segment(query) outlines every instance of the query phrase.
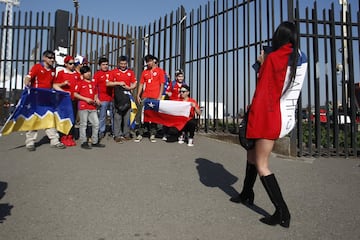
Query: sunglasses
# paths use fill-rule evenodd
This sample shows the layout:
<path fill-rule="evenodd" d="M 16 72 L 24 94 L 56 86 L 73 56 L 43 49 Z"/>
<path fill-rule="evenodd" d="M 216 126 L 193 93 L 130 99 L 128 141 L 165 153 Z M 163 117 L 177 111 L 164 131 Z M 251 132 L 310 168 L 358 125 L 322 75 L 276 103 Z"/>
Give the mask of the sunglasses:
<path fill-rule="evenodd" d="M 189 91 L 180 91 L 180 93 L 184 93 Z"/>
<path fill-rule="evenodd" d="M 50 59 L 54 59 L 55 57 L 51 55 L 52 56 L 45 56 Z"/>
<path fill-rule="evenodd" d="M 73 62 L 68 62 L 67 64 L 72 65 L 76 64 Z"/>

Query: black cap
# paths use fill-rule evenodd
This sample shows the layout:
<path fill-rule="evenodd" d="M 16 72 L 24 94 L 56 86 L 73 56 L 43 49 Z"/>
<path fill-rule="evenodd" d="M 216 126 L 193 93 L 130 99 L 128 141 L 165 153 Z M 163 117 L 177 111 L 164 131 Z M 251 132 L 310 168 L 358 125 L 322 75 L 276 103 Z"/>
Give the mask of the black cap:
<path fill-rule="evenodd" d="M 185 74 L 184 73 L 182 69 L 177 69 L 175 72 L 175 76 L 177 76 L 181 74 Z"/>
<path fill-rule="evenodd" d="M 190 87 L 188 85 L 184 84 L 181 86 L 181 90 L 183 90 L 183 89 L 190 92 Z"/>

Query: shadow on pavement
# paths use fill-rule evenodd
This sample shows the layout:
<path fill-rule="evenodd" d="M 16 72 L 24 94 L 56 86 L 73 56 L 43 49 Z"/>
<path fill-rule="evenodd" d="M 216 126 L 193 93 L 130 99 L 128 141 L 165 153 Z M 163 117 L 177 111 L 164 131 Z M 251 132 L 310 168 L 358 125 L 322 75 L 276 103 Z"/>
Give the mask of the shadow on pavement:
<path fill-rule="evenodd" d="M 46 136 L 43 136 L 40 140 L 35 143 L 35 147 L 38 147 L 44 144 L 46 144 L 50 143 L 50 142 L 49 138 L 45 135 Z"/>
<path fill-rule="evenodd" d="M 236 189 L 230 186 L 237 182 L 238 178 L 225 169 L 222 164 L 215 163 L 207 159 L 198 158 L 194 161 L 199 165 L 196 166 L 199 175 L 199 179 L 201 183 L 208 187 L 217 187 L 229 196 L 231 197 L 236 196 L 239 194 Z M 262 216 L 266 217 L 271 215 L 263 209 L 257 206 L 256 204 L 252 205 L 246 204 L 242 204 Z"/>
<path fill-rule="evenodd" d="M 35 142 L 35 147 L 38 147 L 44 144 L 49 144 L 50 142 L 49 138 L 46 135 L 42 137 L 39 141 Z M 26 147 L 24 143 L 23 145 L 21 145 L 8 149 L 9 150 L 14 150 Z M 23 140 L 25 141 L 25 136 Z"/>
<path fill-rule="evenodd" d="M 13 207 L 13 206 L 7 203 L 5 204 L 0 204 L 0 223 L 3 223 L 4 220 L 6 220 L 6 217 L 11 215 L 11 210 Z M 0 200 L 4 197 L 5 193 L 6 188 L 7 189 L 8 184 L 5 182 L 0 181 Z"/>
<path fill-rule="evenodd" d="M 239 179 L 233 175 L 223 167 L 223 165 L 219 163 L 215 163 L 207 159 L 198 158 L 194 161 L 199 165 L 196 166 L 199 175 L 199 179 L 202 184 L 208 187 L 217 187 L 229 196 L 234 196 L 239 193 L 231 186 Z"/>

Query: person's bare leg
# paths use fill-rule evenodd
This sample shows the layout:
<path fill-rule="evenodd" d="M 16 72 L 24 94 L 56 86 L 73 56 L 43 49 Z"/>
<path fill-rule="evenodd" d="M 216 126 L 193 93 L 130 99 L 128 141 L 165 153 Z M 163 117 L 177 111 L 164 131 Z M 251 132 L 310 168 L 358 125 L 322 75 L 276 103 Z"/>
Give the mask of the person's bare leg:
<path fill-rule="evenodd" d="M 259 174 L 259 176 L 266 176 L 270 174 L 271 174 L 271 172 L 269 168 L 269 157 L 273 148 L 275 142 L 274 140 L 262 139 L 258 139 L 256 142 L 254 151 L 255 155 L 253 159 L 255 159 L 255 163 Z"/>
<path fill-rule="evenodd" d="M 270 216 L 259 219 L 264 223 L 270 225 L 274 225 L 279 224 L 284 227 L 288 228 L 290 224 L 290 214 L 287 206 L 284 200 L 279 186 L 274 174 L 270 171 L 269 166 L 269 157 L 273 148 L 274 144 L 274 140 L 261 139 L 256 142 L 255 150 L 256 158 L 256 164 L 260 177 L 262 183 L 271 201 L 274 205 L 276 210 L 274 214 Z"/>

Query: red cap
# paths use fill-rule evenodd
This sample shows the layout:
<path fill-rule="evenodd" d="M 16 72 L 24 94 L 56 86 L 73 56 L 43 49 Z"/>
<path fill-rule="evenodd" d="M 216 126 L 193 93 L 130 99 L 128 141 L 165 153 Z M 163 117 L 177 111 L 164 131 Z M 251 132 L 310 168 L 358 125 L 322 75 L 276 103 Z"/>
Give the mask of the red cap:
<path fill-rule="evenodd" d="M 64 63 L 68 63 L 70 60 L 74 60 L 74 58 L 73 57 L 68 55 L 68 57 L 67 55 L 64 59 Z"/>

